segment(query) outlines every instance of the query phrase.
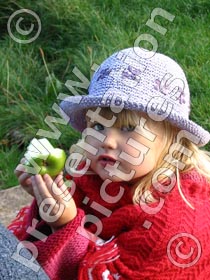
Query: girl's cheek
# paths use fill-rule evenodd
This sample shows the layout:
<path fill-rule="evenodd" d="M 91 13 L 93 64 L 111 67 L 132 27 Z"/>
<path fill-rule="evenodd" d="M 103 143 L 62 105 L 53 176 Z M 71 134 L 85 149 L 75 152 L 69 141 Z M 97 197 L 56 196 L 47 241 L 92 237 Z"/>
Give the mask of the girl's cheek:
<path fill-rule="evenodd" d="M 85 145 L 87 150 L 91 149 L 92 146 L 92 150 L 95 150 L 99 145 L 99 141 L 93 137 L 91 136 L 86 136 L 84 145 Z"/>
<path fill-rule="evenodd" d="M 133 157 L 139 157 L 141 153 L 142 154 L 147 154 L 150 149 L 151 142 L 146 139 L 142 137 L 130 137 L 125 143 L 122 148 L 123 151 Z"/>
<path fill-rule="evenodd" d="M 120 154 L 122 155 L 120 156 L 123 156 L 124 153 L 129 155 L 130 156 L 134 158 L 138 158 L 141 152 L 142 151 L 138 151 L 140 150 L 132 147 L 125 147 L 125 149 L 121 152 L 125 152 Z"/>

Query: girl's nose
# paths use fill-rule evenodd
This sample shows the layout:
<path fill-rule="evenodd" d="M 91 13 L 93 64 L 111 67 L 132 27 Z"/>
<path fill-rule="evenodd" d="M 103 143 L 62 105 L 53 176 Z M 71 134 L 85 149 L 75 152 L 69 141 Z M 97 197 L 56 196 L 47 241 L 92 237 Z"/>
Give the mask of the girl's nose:
<path fill-rule="evenodd" d="M 106 138 L 104 140 L 102 144 L 102 148 L 107 149 L 116 149 L 117 147 L 118 136 L 116 132 L 115 132 L 113 128 L 107 128 L 105 134 Z"/>

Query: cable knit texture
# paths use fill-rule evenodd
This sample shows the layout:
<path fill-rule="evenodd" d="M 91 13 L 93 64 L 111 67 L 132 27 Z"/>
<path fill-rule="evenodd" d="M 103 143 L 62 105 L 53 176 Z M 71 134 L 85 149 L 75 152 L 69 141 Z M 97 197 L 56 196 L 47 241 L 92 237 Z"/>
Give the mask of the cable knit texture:
<path fill-rule="evenodd" d="M 23 220 L 28 222 L 17 232 L 17 223 L 20 219 L 13 222 L 9 228 L 22 240 L 26 239 L 34 242 L 38 249 L 38 260 L 52 280 L 78 279 L 83 280 L 87 279 L 102 280 L 118 279 L 127 280 L 135 279 L 162 280 L 210 279 L 210 200 L 210 187 L 206 179 L 193 170 L 181 175 L 180 179 L 182 191 L 185 197 L 195 209 L 193 209 L 184 201 L 179 192 L 177 185 L 167 194 L 159 194 L 158 202 L 147 205 L 133 205 L 130 193 L 130 186 L 126 183 L 111 183 L 104 188 L 102 179 L 95 175 L 88 175 L 74 179 L 77 187 L 74 196 L 78 209 L 78 215 L 73 221 L 56 232 L 51 234 L 48 226 L 41 220 L 37 225 L 37 230 L 49 236 L 45 241 L 37 240 L 26 232 L 26 227 L 32 224 L 33 217 L 39 219 L 36 202 L 33 203 L 29 211 L 23 212 L 25 216 Z M 84 227 L 102 239 L 101 244 L 90 241 L 85 232 Z M 123 195 L 118 202 L 113 202 L 122 187 L 124 191 Z M 96 217 L 92 221 L 89 217 Z M 87 222 L 84 222 L 85 214 Z"/>

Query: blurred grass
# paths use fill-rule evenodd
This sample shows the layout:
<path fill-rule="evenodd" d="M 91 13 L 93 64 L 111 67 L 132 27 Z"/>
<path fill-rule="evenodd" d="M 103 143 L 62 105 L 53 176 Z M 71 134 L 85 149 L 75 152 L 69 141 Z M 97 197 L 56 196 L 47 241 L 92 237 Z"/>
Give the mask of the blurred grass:
<path fill-rule="evenodd" d="M 120 49 L 133 46 L 137 37 L 145 32 L 154 36 L 158 42 L 158 51 L 167 54 L 179 62 L 186 72 L 191 90 L 192 112 L 190 117 L 210 131 L 210 119 L 209 115 L 210 95 L 209 91 L 210 85 L 209 77 L 210 63 L 209 53 L 210 49 L 210 36 L 209 32 L 210 20 L 210 2 L 206 0 L 185 0 L 171 1 L 161 0 L 157 1 L 135 0 L 128 1 L 122 0 L 94 0 L 90 1 L 72 0 L 49 1 L 45 0 L 29 1 L 24 0 L 14 1 L 9 0 L 0 2 L 0 128 L 0 147 L 1 151 L 0 170 L 0 188 L 6 188 L 18 184 L 12 172 L 23 154 L 24 150 L 39 128 L 49 130 L 43 119 L 48 115 L 57 117 L 52 108 L 53 103 L 58 103 L 56 96 L 60 91 L 62 85 L 62 92 L 69 94 L 68 89 L 63 85 L 68 79 L 77 80 L 72 71 L 75 66 L 89 79 L 92 73 L 91 68 L 92 63 L 100 64 L 107 56 Z M 29 44 L 20 44 L 10 38 L 7 28 L 7 23 L 11 14 L 22 8 L 29 9 L 36 13 L 40 18 L 42 25 L 41 33 L 35 41 Z M 157 16 L 155 21 L 168 30 L 164 37 L 146 25 L 154 8 L 161 8 L 174 15 L 176 19 L 172 22 Z M 52 141 L 55 145 L 67 149 L 80 136 L 70 128 L 62 125 L 56 125 L 62 133 L 60 139 Z M 50 74 L 54 73 L 55 80 L 59 81 L 56 94 L 49 85 L 49 78 L 39 48 L 42 48 Z M 20 25 L 22 29 L 29 30 L 32 21 L 37 31 L 36 21 L 27 15 Z M 16 32 L 15 36 L 20 39 L 26 38 Z M 15 31 L 15 21 L 11 24 L 11 29 Z"/>

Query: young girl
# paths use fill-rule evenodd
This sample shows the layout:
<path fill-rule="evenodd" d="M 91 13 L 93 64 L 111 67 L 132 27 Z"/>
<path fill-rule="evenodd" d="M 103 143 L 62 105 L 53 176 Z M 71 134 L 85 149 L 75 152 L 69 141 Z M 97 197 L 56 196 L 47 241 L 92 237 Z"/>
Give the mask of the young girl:
<path fill-rule="evenodd" d="M 47 175 L 32 175 L 16 170 L 20 184 L 35 197 L 32 205 L 21 210 L 17 218 L 9 227 L 19 239 L 32 242 L 37 249 L 37 259 L 51 279 L 125 279 L 209 279 L 210 275 L 210 182 L 210 161 L 208 155 L 199 148 L 209 142 L 210 134 L 200 126 L 189 120 L 190 104 L 190 95 L 186 77 L 178 64 L 167 56 L 137 48 L 129 48 L 114 54 L 103 62 L 92 78 L 87 96 L 71 96 L 61 102 L 61 109 L 63 114 L 74 128 L 82 132 L 82 140 L 72 147 L 70 156 L 66 164 L 67 178 L 71 183 L 71 189 L 67 180 L 65 184 L 61 173 L 54 179 Z"/>

